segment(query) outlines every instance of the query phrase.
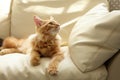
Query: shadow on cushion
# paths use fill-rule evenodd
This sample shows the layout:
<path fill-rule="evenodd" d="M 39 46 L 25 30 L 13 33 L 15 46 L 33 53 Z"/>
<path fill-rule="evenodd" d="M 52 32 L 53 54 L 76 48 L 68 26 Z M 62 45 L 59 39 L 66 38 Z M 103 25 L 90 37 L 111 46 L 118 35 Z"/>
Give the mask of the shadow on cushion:
<path fill-rule="evenodd" d="M 0 46 L 2 46 L 3 39 L 1 37 L 0 40 Z"/>

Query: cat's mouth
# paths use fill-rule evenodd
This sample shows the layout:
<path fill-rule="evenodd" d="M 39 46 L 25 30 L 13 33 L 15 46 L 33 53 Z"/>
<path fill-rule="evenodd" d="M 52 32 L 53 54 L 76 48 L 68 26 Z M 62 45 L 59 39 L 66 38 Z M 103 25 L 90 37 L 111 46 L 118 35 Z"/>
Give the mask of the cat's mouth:
<path fill-rule="evenodd" d="M 59 31 L 60 29 L 60 27 L 57 27 L 56 30 Z"/>
<path fill-rule="evenodd" d="M 58 27 L 54 29 L 52 29 L 48 32 L 50 32 L 50 34 L 55 35 L 58 33 L 59 33 L 60 28 Z"/>

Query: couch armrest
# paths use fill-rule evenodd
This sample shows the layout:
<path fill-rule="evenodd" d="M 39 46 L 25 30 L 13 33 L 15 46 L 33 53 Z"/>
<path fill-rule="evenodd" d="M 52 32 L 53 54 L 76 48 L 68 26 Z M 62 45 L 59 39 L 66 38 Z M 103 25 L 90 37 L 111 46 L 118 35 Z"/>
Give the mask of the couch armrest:
<path fill-rule="evenodd" d="M 120 80 L 120 50 L 115 54 L 117 55 L 115 55 L 107 62 L 108 76 L 107 80 Z"/>

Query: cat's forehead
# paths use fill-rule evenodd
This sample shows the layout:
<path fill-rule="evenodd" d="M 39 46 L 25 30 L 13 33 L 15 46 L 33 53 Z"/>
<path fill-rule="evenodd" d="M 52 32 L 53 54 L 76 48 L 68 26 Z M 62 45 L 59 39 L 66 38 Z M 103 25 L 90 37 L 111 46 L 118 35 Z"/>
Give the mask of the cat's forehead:
<path fill-rule="evenodd" d="M 45 19 L 46 23 L 50 24 L 48 23 L 52 24 L 51 23 L 55 24 L 59 24 L 57 21 L 53 20 L 46 20 Z"/>

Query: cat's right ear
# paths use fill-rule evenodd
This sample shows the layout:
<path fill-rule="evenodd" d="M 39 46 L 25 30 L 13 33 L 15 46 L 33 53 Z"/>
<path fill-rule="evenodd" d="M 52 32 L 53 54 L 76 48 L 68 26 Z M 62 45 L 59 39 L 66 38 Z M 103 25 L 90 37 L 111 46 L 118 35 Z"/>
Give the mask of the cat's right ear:
<path fill-rule="evenodd" d="M 53 16 L 50 16 L 50 19 L 51 21 L 55 19 L 54 18 Z"/>
<path fill-rule="evenodd" d="M 34 21 L 37 26 L 41 26 L 42 22 L 42 18 L 41 20 L 38 16 L 34 16 Z"/>

